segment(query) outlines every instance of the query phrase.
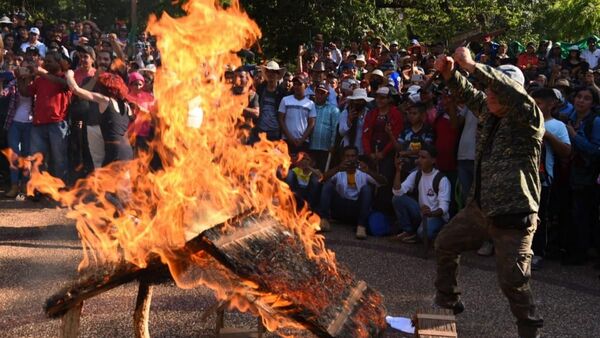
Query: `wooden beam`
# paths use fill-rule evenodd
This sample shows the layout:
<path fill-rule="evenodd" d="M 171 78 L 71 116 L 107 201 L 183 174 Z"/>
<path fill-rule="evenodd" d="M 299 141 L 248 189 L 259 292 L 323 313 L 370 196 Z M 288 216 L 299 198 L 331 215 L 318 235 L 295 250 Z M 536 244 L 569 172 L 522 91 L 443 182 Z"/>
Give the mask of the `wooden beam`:
<path fill-rule="evenodd" d="M 149 323 L 150 309 L 153 290 L 153 286 L 146 281 L 140 280 L 138 292 L 133 319 L 134 319 L 134 333 L 136 338 L 150 338 L 149 329 Z"/>
<path fill-rule="evenodd" d="M 74 338 L 78 337 L 80 324 L 80 320 L 83 304 L 83 302 L 79 302 L 74 306 L 69 309 L 61 319 L 61 323 L 60 338 Z"/>

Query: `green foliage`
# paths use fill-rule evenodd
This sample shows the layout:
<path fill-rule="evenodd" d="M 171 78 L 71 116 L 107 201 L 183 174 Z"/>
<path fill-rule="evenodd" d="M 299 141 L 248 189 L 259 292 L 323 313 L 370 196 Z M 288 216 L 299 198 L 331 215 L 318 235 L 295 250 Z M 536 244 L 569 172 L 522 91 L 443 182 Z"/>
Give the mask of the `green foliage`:
<path fill-rule="evenodd" d="M 263 34 L 260 44 L 265 58 L 275 58 L 285 62 L 294 62 L 298 47 L 302 43 L 310 43 L 315 34 L 322 33 L 327 42 L 339 37 L 346 43 L 353 39 L 362 39 L 368 30 L 387 41 L 396 40 L 405 45 L 410 37 L 415 36 L 425 43 L 441 42 L 448 43 L 461 33 L 491 32 L 501 29 L 506 31 L 498 38 L 506 42 L 516 40 L 524 43 L 541 38 L 564 41 L 575 41 L 600 32 L 600 0 L 396 0 L 400 8 L 376 8 L 375 0 L 240 0 L 241 5 L 260 26 Z M 130 21 L 131 0 L 28 0 L 23 2 L 34 18 L 41 18 L 52 24 L 59 19 L 71 20 L 90 18 L 102 28 L 112 27 L 116 19 Z M 183 14 L 179 4 L 170 0 L 138 0 L 138 22 L 143 29 L 150 13 L 161 14 L 164 10 L 175 17 Z M 5 13 L 14 9 L 14 4 L 22 1 L 0 2 L 0 11 Z M 218 0 L 227 7 L 234 0 Z"/>
<path fill-rule="evenodd" d="M 536 25 L 538 30 L 546 33 L 549 39 L 573 41 L 581 39 L 593 34 L 597 34 L 600 29 L 600 0 L 556 0 L 548 9 L 545 13 L 537 18 Z"/>
<path fill-rule="evenodd" d="M 347 43 L 352 39 L 359 39 L 363 37 L 366 31 L 373 31 L 376 35 L 389 39 L 400 37 L 404 28 L 399 23 L 399 11 L 392 9 L 376 9 L 374 1 L 350 0 L 327 1 L 303 0 L 288 1 L 276 0 L 242 0 L 241 4 L 252 18 L 258 22 L 263 34 L 261 45 L 265 56 L 269 58 L 273 57 L 284 60 L 293 60 L 301 43 L 310 43 L 315 34 L 322 33 L 328 42 L 336 38 L 340 38 Z"/>

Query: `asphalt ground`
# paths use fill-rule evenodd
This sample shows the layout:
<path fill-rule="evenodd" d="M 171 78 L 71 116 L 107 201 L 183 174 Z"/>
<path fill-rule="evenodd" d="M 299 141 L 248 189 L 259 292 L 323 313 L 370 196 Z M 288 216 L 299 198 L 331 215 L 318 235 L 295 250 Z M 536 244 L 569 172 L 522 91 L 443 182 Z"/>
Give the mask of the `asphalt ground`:
<path fill-rule="evenodd" d="M 65 217 L 65 212 L 46 202 L 19 202 L 0 199 L 0 337 L 57 337 L 60 326 L 60 321 L 46 318 L 42 310 L 45 300 L 73 278 L 82 253 L 73 222 Z M 435 273 L 434 257 L 423 258 L 422 245 L 396 243 L 386 238 L 369 237 L 365 242 L 354 239 L 353 228 L 335 223 L 332 232 L 326 234 L 328 247 L 334 251 L 339 261 L 349 267 L 355 274 L 384 295 L 388 315 L 409 317 L 418 309 L 430 307 L 433 294 L 433 280 Z M 597 271 L 590 266 L 564 267 L 556 262 L 546 261 L 543 270 L 535 271 L 531 283 L 539 310 L 546 321 L 542 337 L 600 337 L 600 282 Z M 474 252 L 463 255 L 459 280 L 467 310 L 457 318 L 458 337 L 517 337 L 516 328 L 507 303 L 497 284 L 494 257 L 479 257 Z M 216 303 L 212 292 L 202 288 L 183 290 L 171 283 L 155 286 L 151 309 L 150 332 L 153 337 L 213 337 L 215 317 L 210 315 L 205 322 L 201 320 L 205 310 Z M 80 337 L 133 337 L 132 315 L 138 285 L 129 284 L 117 288 L 85 302 L 83 310 Z M 248 314 L 231 311 L 226 313 L 226 327 L 256 327 L 256 319 Z M 384 337 L 411 337 L 389 328 Z M 288 335 L 311 337 L 309 333 L 294 331 Z"/>

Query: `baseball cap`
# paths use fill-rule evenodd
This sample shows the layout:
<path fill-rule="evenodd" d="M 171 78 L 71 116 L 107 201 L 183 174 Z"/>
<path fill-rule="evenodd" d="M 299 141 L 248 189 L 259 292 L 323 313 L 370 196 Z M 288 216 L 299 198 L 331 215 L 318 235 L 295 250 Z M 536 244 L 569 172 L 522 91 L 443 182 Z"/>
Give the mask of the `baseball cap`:
<path fill-rule="evenodd" d="M 525 82 L 525 78 L 521 70 L 515 66 L 513 65 L 508 64 L 506 65 L 502 65 L 497 67 L 496 69 L 500 70 L 500 71 L 513 80 L 517 82 L 521 85 L 523 86 Z"/>
<path fill-rule="evenodd" d="M 555 81 L 555 87 L 570 87 L 570 83 L 569 80 L 565 79 L 559 79 Z"/>
<path fill-rule="evenodd" d="M 379 95 L 384 95 L 386 96 L 390 94 L 390 88 L 386 86 L 385 86 L 377 89 L 376 94 Z"/>
<path fill-rule="evenodd" d="M 322 82 L 319 82 L 315 90 L 316 91 L 321 90 L 327 92 L 329 91 L 327 84 L 325 81 L 320 81 Z"/>
<path fill-rule="evenodd" d="M 40 30 L 36 27 L 31 27 L 29 31 L 29 33 L 36 34 L 36 35 L 40 35 Z"/>
<path fill-rule="evenodd" d="M 133 73 L 129 73 L 128 78 L 128 84 L 131 84 L 137 81 L 142 81 L 140 82 L 145 83 L 145 79 L 144 78 L 140 73 L 136 72 L 131 72 Z"/>

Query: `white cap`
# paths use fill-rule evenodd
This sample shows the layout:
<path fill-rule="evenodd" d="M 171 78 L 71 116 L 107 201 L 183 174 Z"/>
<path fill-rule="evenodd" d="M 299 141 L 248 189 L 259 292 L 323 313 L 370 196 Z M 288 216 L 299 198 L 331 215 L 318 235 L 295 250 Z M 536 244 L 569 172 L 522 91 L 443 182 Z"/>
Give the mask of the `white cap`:
<path fill-rule="evenodd" d="M 29 31 L 31 33 L 38 35 L 40 35 L 40 30 L 36 27 L 31 27 Z"/>
<path fill-rule="evenodd" d="M 385 86 L 381 86 L 383 87 L 378 88 L 376 92 L 377 95 L 389 95 L 390 91 L 389 87 Z"/>
<path fill-rule="evenodd" d="M 384 77 L 384 73 L 379 69 L 376 69 L 372 71 L 369 76 L 373 76 L 375 75 L 379 76 Z"/>
<path fill-rule="evenodd" d="M 354 90 L 352 96 L 348 96 L 347 99 L 350 100 L 363 100 L 367 102 L 370 102 L 374 99 L 370 97 L 368 97 L 367 92 L 365 89 L 361 88 L 358 88 Z"/>

